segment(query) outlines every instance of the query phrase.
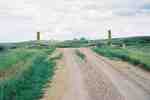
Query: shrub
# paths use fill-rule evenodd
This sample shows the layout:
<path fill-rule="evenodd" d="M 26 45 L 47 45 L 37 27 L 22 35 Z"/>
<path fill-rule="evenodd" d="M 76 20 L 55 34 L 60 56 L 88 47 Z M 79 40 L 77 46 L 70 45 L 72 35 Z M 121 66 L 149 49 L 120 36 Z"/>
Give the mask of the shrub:
<path fill-rule="evenodd" d="M 13 65 L 20 61 L 24 61 L 31 57 L 35 54 L 35 52 L 31 50 L 19 49 L 14 49 L 16 50 L 11 50 L 6 52 L 2 54 L 1 53 L 0 60 L 0 70 L 6 69 L 11 67 Z"/>
<path fill-rule="evenodd" d="M 2 46 L 0 46 L 0 52 L 3 51 L 4 51 L 4 47 Z"/>
<path fill-rule="evenodd" d="M 50 78 L 52 77 L 55 63 L 53 61 L 49 60 L 47 60 L 47 55 L 45 54 L 39 55 L 37 55 L 33 61 L 32 65 L 26 70 L 12 78 L 8 80 L 0 80 L 0 100 L 37 100 L 41 97 L 43 93 L 43 89 Z"/>

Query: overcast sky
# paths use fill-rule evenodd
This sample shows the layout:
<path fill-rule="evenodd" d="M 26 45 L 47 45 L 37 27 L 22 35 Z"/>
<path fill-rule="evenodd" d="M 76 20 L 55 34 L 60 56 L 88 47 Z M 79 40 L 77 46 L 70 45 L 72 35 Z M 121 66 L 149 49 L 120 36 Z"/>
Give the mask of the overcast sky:
<path fill-rule="evenodd" d="M 94 39 L 101 38 L 105 38 L 107 35 L 107 29 L 111 29 L 114 37 L 138 36 L 145 35 L 150 35 L 150 0 L 0 0 L 0 42 L 21 41 L 29 40 L 33 40 L 36 38 L 35 34 L 38 30 L 42 32 L 42 39 L 70 39 L 79 37 L 83 36 Z"/>

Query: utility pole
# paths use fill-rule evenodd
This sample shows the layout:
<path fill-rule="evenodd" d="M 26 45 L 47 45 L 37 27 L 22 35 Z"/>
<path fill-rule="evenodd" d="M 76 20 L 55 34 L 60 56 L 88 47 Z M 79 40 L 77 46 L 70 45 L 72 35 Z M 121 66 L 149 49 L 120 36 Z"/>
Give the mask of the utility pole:
<path fill-rule="evenodd" d="M 108 45 L 110 45 L 111 47 L 112 43 L 112 35 L 111 30 L 108 30 Z"/>
<path fill-rule="evenodd" d="M 37 39 L 39 42 L 40 38 L 40 34 L 42 33 L 38 32 L 37 33 Z"/>

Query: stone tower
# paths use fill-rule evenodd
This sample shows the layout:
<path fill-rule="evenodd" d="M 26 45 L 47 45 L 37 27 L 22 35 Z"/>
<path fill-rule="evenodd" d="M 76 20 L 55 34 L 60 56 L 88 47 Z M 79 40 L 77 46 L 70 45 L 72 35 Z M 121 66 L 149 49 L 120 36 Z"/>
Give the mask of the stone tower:
<path fill-rule="evenodd" d="M 108 45 L 111 45 L 112 43 L 112 35 L 111 30 L 108 30 Z"/>
<path fill-rule="evenodd" d="M 40 32 L 37 32 L 37 40 L 40 40 Z"/>

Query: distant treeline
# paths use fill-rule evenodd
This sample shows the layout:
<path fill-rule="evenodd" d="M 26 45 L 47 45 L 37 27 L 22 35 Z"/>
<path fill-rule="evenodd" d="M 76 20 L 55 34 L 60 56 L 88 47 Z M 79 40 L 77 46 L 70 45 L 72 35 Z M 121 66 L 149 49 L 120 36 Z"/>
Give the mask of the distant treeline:
<path fill-rule="evenodd" d="M 83 37 L 79 39 L 68 40 L 64 41 L 59 42 L 61 41 L 44 41 L 44 40 L 39 42 L 35 41 L 29 41 L 17 43 L 12 43 L 0 44 L 0 51 L 2 51 L 6 49 L 11 49 L 21 47 L 31 48 L 35 47 L 42 48 L 44 47 L 45 48 L 54 46 L 60 48 L 67 48 L 74 47 L 72 48 L 81 47 L 97 46 L 101 47 L 99 46 L 107 45 L 108 39 L 104 39 L 90 40 Z M 149 45 L 150 43 L 150 36 L 143 36 L 141 37 L 136 37 L 120 38 L 112 38 L 112 45 L 122 46 L 122 44 L 124 44 L 128 46 L 133 45 L 137 45 L 142 46 L 142 44 L 146 45 L 145 44 Z"/>
<path fill-rule="evenodd" d="M 112 39 L 112 43 L 114 44 L 118 44 L 125 43 L 127 45 L 133 45 L 134 43 L 134 45 L 137 44 L 137 45 L 140 44 L 145 43 L 143 44 L 148 43 L 150 43 L 150 37 L 146 36 L 148 37 L 144 36 L 142 37 L 137 37 L 123 38 L 117 38 L 119 39 L 115 38 L 117 39 Z"/>

